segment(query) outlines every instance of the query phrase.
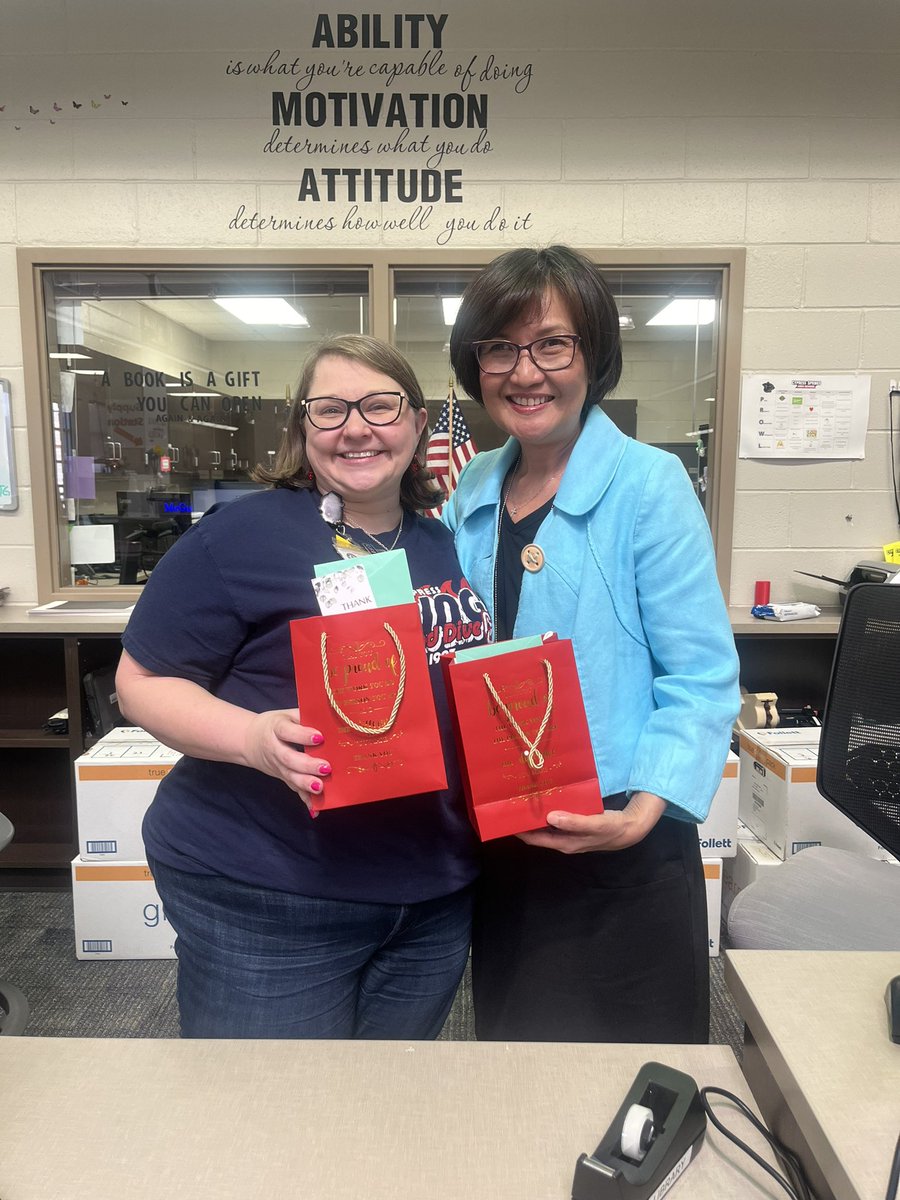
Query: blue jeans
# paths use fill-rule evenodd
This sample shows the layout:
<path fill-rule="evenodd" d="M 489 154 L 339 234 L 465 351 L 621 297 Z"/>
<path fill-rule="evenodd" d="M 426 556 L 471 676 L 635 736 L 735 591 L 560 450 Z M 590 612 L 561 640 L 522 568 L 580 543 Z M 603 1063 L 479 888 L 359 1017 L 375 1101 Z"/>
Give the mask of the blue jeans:
<path fill-rule="evenodd" d="M 151 859 L 150 864 L 167 919 L 177 934 L 178 977 L 177 988 L 182 1036 L 201 1038 L 309 1038 L 430 1039 L 437 1036 L 449 1011 L 467 960 L 471 928 L 472 889 L 414 904 L 383 904 L 315 898 L 259 888 L 218 876 L 188 874 Z"/>

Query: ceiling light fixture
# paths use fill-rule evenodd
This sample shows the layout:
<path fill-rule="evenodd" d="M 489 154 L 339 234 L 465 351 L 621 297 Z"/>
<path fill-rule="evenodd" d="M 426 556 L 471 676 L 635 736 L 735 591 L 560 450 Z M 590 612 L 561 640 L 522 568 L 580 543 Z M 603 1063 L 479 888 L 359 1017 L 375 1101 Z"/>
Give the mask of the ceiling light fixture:
<path fill-rule="evenodd" d="M 281 297 L 247 297 L 217 298 L 215 302 L 245 323 L 251 325 L 266 325 L 308 327 L 309 322 L 305 315 Z"/>
<path fill-rule="evenodd" d="M 672 300 L 647 322 L 647 326 L 695 326 L 711 324 L 715 320 L 716 302 L 713 298 L 693 298 L 683 297 Z"/>
<path fill-rule="evenodd" d="M 619 314 L 619 326 L 620 330 L 635 330 L 635 323 L 633 318 L 630 313 L 624 312 Z"/>
<path fill-rule="evenodd" d="M 92 356 L 86 354 L 75 352 L 51 352 L 47 355 L 50 359 L 73 360 L 90 360 Z"/>

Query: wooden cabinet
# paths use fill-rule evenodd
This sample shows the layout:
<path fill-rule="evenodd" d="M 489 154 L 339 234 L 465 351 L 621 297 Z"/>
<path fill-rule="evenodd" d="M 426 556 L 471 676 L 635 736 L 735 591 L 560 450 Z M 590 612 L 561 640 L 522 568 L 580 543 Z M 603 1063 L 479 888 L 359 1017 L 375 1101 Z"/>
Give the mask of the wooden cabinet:
<path fill-rule="evenodd" d="M 24 612 L 1 608 L 0 613 L 0 808 L 14 824 L 16 836 L 0 857 L 0 871 L 67 867 L 77 850 L 73 762 L 91 742 L 81 680 L 87 672 L 114 665 L 119 658 L 121 625 L 102 618 L 97 629 L 72 628 L 67 618 L 29 618 Z M 68 734 L 54 734 L 43 728 L 48 719 L 63 708 L 69 709 Z"/>

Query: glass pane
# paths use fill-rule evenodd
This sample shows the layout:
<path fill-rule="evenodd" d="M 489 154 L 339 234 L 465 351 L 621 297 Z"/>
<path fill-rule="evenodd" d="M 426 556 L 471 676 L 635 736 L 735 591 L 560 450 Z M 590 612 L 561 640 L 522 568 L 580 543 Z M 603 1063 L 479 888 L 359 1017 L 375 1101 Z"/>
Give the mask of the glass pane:
<path fill-rule="evenodd" d="M 43 283 L 60 543 L 59 582 L 100 586 L 143 583 L 163 554 L 207 508 L 256 488 L 248 474 L 257 463 L 271 463 L 280 440 L 286 411 L 309 347 L 326 334 L 368 332 L 368 272 L 359 270 L 153 270 L 98 268 L 44 271 Z"/>
<path fill-rule="evenodd" d="M 645 443 L 655 444 L 680 457 L 705 508 L 709 492 L 709 444 L 715 425 L 718 349 L 720 330 L 721 273 L 716 270 L 685 270 L 674 268 L 603 269 L 619 307 L 623 349 L 623 374 L 617 390 L 602 406 L 623 431 Z"/>
<path fill-rule="evenodd" d="M 394 275 L 394 308 L 392 324 L 394 344 L 410 361 L 418 377 L 427 400 L 430 428 L 434 428 L 450 389 L 449 336 L 463 289 L 476 276 L 477 270 L 437 269 L 395 270 Z M 477 450 L 487 450 L 500 445 L 505 439 L 489 419 L 481 406 L 457 390 L 458 410 L 465 420 Z"/>
<path fill-rule="evenodd" d="M 623 373 L 618 389 L 604 401 L 603 408 L 625 433 L 643 442 L 660 446 L 681 459 L 705 508 L 709 489 L 709 442 L 715 426 L 722 275 L 718 269 L 646 268 L 610 268 L 600 264 L 619 306 L 623 348 Z M 478 270 L 430 269 L 394 271 L 394 342 L 410 359 L 429 399 L 429 415 L 433 425 L 448 390 L 449 368 L 449 334 L 453 316 L 444 303 L 459 295 Z M 505 440 L 477 403 L 460 396 L 461 408 L 479 451 L 494 448 Z"/>

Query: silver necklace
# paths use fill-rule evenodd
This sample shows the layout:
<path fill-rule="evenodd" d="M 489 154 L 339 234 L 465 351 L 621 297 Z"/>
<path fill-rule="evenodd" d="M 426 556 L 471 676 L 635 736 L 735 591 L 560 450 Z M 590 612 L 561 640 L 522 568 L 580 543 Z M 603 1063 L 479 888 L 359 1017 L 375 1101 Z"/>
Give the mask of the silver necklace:
<path fill-rule="evenodd" d="M 359 527 L 362 533 L 382 550 L 387 552 L 395 549 L 399 541 L 403 528 L 405 513 L 401 510 L 401 519 L 395 537 L 389 546 L 385 545 L 381 540 L 361 527 Z"/>
<path fill-rule="evenodd" d="M 391 551 L 397 547 L 403 528 L 404 514 L 401 510 L 401 517 L 397 532 L 390 546 L 386 546 L 374 535 L 363 530 L 363 532 L 384 551 Z"/>
<path fill-rule="evenodd" d="M 511 500 L 511 493 L 518 478 L 518 474 L 522 459 L 519 455 L 507 492 L 507 502 L 510 506 L 509 510 L 511 518 L 515 519 L 520 507 L 525 507 L 540 495 L 555 478 L 560 475 L 563 468 L 561 468 L 548 477 L 535 492 L 517 504 L 513 504 Z"/>

